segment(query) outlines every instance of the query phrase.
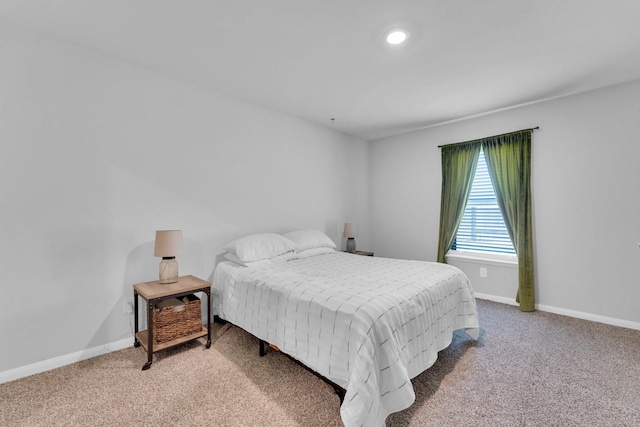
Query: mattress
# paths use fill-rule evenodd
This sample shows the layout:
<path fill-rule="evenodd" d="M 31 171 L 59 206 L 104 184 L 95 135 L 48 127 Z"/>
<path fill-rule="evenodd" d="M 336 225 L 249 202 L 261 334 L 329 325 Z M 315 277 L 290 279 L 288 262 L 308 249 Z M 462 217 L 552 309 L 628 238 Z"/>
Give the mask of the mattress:
<path fill-rule="evenodd" d="M 455 267 L 438 263 L 360 256 L 338 252 L 294 260 L 261 264 L 247 267 L 226 260 L 217 265 L 213 277 L 214 305 L 222 318 L 244 329 L 258 338 L 275 345 L 281 350 L 345 389 L 346 394 L 340 410 L 344 426 L 384 426 L 387 415 L 408 408 L 416 398 L 410 380 L 431 366 L 436 361 L 438 352 L 450 345 L 454 330 L 465 329 L 471 338 L 478 339 L 479 326 L 472 286 L 464 273 Z"/>

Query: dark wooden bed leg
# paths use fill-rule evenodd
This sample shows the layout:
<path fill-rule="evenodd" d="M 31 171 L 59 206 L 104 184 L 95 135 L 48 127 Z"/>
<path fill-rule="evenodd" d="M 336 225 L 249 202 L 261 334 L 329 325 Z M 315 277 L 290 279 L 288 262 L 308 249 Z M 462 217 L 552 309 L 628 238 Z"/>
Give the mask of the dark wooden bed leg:
<path fill-rule="evenodd" d="M 341 406 L 343 402 L 345 397 L 346 391 L 341 387 L 332 382 L 331 382 L 330 386 L 331 386 L 338 397 L 340 402 Z M 325 382 L 329 381 L 330 382 L 329 380 L 325 381 Z"/>
<path fill-rule="evenodd" d="M 282 352 L 276 347 L 272 345 L 269 345 L 271 347 L 275 350 L 282 353 L 282 354 L 308 371 L 323 381 L 332 388 L 338 397 L 341 405 L 345 399 L 346 390 L 336 384 L 313 370 L 302 363 L 296 359 L 293 358 L 287 354 Z M 259 339 L 259 351 L 260 357 L 266 356 L 265 345 L 268 345 L 266 341 Z"/>

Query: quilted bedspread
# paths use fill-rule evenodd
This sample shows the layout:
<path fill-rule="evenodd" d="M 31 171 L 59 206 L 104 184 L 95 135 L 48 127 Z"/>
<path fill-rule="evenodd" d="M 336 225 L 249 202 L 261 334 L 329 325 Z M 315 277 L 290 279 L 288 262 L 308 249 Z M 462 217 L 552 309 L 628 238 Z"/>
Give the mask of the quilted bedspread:
<path fill-rule="evenodd" d="M 408 408 L 416 398 L 410 380 L 434 364 L 439 352 L 451 343 L 454 330 L 464 328 L 472 338 L 477 339 L 479 328 L 475 301 L 471 284 L 465 274 L 453 266 L 438 263 L 360 256 L 339 252 L 306 258 L 247 267 L 226 260 L 217 265 L 213 278 L 214 302 L 221 317 L 280 349 L 345 389 L 346 395 L 341 407 L 341 417 L 345 426 L 384 426 L 388 414 Z"/>

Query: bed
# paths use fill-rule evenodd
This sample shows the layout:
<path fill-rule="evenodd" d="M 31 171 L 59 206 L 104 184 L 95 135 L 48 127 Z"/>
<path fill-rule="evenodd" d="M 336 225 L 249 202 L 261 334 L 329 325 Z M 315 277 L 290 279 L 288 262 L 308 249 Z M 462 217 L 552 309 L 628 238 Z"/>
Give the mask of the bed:
<path fill-rule="evenodd" d="M 410 380 L 431 366 L 436 361 L 438 352 L 450 345 L 454 330 L 465 329 L 471 338 L 478 339 L 479 326 L 473 290 L 468 279 L 459 269 L 445 264 L 354 255 L 335 250 L 335 244 L 320 231 L 300 230 L 299 234 L 276 235 L 270 233 L 255 235 L 277 240 L 279 236 L 292 243 L 262 245 L 270 250 L 255 250 L 255 241 L 248 245 L 253 251 L 243 250 L 243 245 L 237 241 L 225 247 L 228 259 L 217 264 L 213 277 L 214 307 L 220 317 L 271 344 L 346 391 L 340 410 L 344 426 L 384 426 L 387 415 L 408 408 L 416 398 Z"/>

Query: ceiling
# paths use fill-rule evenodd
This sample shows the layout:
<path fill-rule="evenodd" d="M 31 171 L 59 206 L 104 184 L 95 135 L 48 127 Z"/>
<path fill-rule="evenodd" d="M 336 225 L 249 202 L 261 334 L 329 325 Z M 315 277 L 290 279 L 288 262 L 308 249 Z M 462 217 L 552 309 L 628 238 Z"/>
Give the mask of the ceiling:
<path fill-rule="evenodd" d="M 640 0 L 628 0 L 292 0 L 0 0 L 0 20 L 34 30 L 46 36 L 80 46 L 188 82 L 371 140 L 521 105 L 640 79 Z M 402 46 L 387 46 L 384 41 L 385 32 L 396 25 L 410 30 L 409 40 Z"/>

